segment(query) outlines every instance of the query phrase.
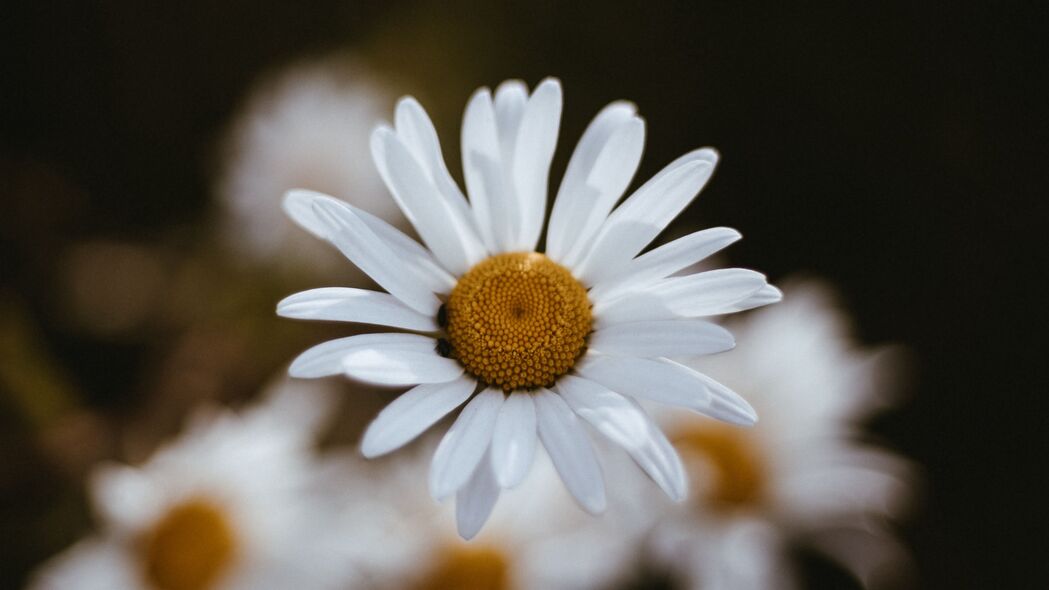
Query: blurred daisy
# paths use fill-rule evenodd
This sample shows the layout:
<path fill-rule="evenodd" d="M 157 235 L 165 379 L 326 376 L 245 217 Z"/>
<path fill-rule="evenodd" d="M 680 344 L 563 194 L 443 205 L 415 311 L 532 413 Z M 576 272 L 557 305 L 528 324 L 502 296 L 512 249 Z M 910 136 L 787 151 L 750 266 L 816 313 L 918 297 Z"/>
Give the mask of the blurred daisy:
<path fill-rule="evenodd" d="M 365 465 L 351 459 L 344 472 L 357 482 L 368 481 L 370 493 L 359 493 L 344 516 L 352 521 L 344 529 L 382 531 L 382 535 L 355 544 L 363 547 L 359 562 L 364 563 L 370 587 L 385 589 L 523 590 L 537 588 L 552 590 L 615 587 L 637 567 L 639 540 L 651 522 L 641 517 L 652 512 L 641 509 L 645 503 L 635 468 L 621 456 L 609 463 L 609 477 L 619 484 L 610 490 L 623 509 L 594 518 L 579 509 L 566 492 L 548 458 L 540 452 L 530 478 L 507 494 L 511 500 L 496 508 L 483 533 L 467 544 L 455 534 L 456 526 L 448 506 L 434 504 L 421 487 L 413 484 L 428 465 L 428 453 L 434 446 L 429 444 L 389 460 Z M 376 519 L 383 519 L 384 527 L 375 526 Z"/>
<path fill-rule="evenodd" d="M 231 129 L 227 140 L 222 173 L 216 187 L 226 236 L 235 241 L 231 244 L 238 253 L 256 262 L 286 261 L 320 270 L 336 267 L 338 257 L 301 233 L 273 206 L 289 188 L 308 188 L 336 195 L 396 225 L 404 224 L 404 218 L 383 192 L 382 182 L 371 163 L 367 135 L 376 120 L 382 117 L 391 99 L 381 82 L 359 63 L 346 58 L 333 58 L 297 64 L 264 79 L 253 91 Z"/>
<path fill-rule="evenodd" d="M 311 448 L 319 423 L 330 407 L 321 391 L 307 391 L 300 384 L 279 387 L 265 403 L 238 416 L 228 411 L 207 410 L 194 415 L 185 433 L 139 467 L 108 465 L 95 469 L 89 490 L 102 530 L 42 566 L 31 589 L 230 590 L 305 588 L 314 589 L 351 587 L 356 575 L 346 544 L 349 532 L 332 525 L 328 517 L 341 505 L 339 490 L 327 485 L 329 471 L 313 456 Z"/>
<path fill-rule="evenodd" d="M 456 494 L 461 521 L 483 523 L 502 489 L 514 487 L 527 476 L 539 437 L 569 491 L 586 510 L 599 514 L 607 505 L 602 474 L 581 419 L 624 447 L 670 498 L 683 498 L 687 482 L 678 456 L 634 397 L 685 407 L 736 424 L 750 425 L 757 418 L 748 403 L 721 384 L 665 356 L 692 357 L 729 350 L 735 342 L 726 330 L 701 318 L 774 302 L 780 295 L 759 272 L 729 268 L 682 276 L 672 275 L 740 238 L 733 229 L 717 228 L 694 233 L 637 256 L 694 198 L 712 174 L 718 155 L 708 147 L 676 159 L 613 210 L 637 168 L 643 147 L 644 125 L 631 104 L 617 101 L 600 112 L 585 132 L 572 157 L 553 207 L 544 254 L 537 251 L 546 207 L 548 174 L 559 128 L 562 99 L 560 83 L 547 78 L 530 96 L 521 81 L 504 82 L 493 96 L 487 88 L 477 91 L 467 105 L 462 130 L 463 160 L 469 203 L 448 173 L 431 120 L 411 96 L 397 102 L 394 127 L 381 125 L 370 136 L 373 158 L 392 195 L 423 240 L 423 246 L 361 209 L 318 193 L 292 190 L 284 201 L 288 214 L 306 229 L 332 243 L 389 293 L 329 287 L 299 293 L 279 302 L 278 313 L 286 317 L 371 323 L 409 332 L 364 334 L 326 342 L 302 353 L 289 368 L 293 376 L 311 378 L 342 374 L 373 384 L 414 387 L 385 408 L 365 433 L 361 451 L 370 458 L 399 448 L 466 401 L 466 405 L 435 452 L 428 482 L 436 500 Z"/>
<path fill-rule="evenodd" d="M 760 412 L 763 420 L 752 429 L 732 429 L 702 417 L 671 410 L 659 417 L 694 478 L 693 496 L 684 504 L 668 506 L 665 520 L 654 536 L 657 553 L 695 588 L 740 590 L 795 587 L 786 547 L 791 540 L 806 543 L 838 560 L 869 588 L 898 574 L 905 557 L 887 525 L 904 507 L 908 494 L 908 466 L 900 457 L 861 441 L 860 423 L 891 401 L 892 378 L 898 370 L 891 350 L 858 349 L 849 338 L 847 319 L 835 306 L 827 287 L 815 281 L 789 285 L 785 302 L 730 325 L 744 342 L 732 354 L 704 359 L 699 365 L 706 373 L 722 377 L 748 396 Z"/>

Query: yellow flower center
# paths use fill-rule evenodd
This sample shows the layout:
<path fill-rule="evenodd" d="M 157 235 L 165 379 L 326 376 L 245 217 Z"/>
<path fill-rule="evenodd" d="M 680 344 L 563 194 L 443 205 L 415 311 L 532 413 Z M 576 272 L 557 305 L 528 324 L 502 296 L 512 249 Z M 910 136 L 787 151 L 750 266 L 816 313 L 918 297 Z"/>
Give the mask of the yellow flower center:
<path fill-rule="evenodd" d="M 586 347 L 586 337 L 591 329 L 590 305 L 585 288 L 564 268 L 540 253 L 507 253 L 491 257 L 477 264 L 458 280 L 446 307 L 447 333 L 450 346 L 449 354 L 458 359 L 469 372 L 485 383 L 506 390 L 548 386 L 571 369 Z"/>
<path fill-rule="evenodd" d="M 508 590 L 512 588 L 509 572 L 509 563 L 503 554 L 491 547 L 477 546 L 456 546 L 446 550 L 437 561 L 433 569 L 420 580 L 417 590 Z"/>
<path fill-rule="evenodd" d="M 226 516 L 212 503 L 200 500 L 191 500 L 174 507 L 140 538 L 140 553 L 145 575 L 150 585 L 158 590 L 208 590 L 233 562 L 236 546 L 236 540 L 231 526 Z"/>
<path fill-rule="evenodd" d="M 757 506 L 764 501 L 768 483 L 766 466 L 754 442 L 748 438 L 749 432 L 743 429 L 711 421 L 695 423 L 671 436 L 674 445 L 681 453 L 686 463 L 702 462 L 710 476 L 709 485 L 699 500 L 709 509 L 724 511 Z"/>

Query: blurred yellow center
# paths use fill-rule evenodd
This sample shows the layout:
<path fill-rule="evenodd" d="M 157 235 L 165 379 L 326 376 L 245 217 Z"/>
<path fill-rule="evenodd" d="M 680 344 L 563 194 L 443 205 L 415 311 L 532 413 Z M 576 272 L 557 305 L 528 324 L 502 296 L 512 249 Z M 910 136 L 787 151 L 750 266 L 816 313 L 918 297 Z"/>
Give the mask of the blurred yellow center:
<path fill-rule="evenodd" d="M 439 558 L 434 567 L 421 581 L 416 590 L 511 590 L 509 563 L 502 553 L 490 547 L 457 546 L 449 549 Z"/>
<path fill-rule="evenodd" d="M 705 421 L 677 431 L 671 438 L 675 446 L 682 454 L 687 464 L 699 460 L 708 467 L 711 480 L 705 495 L 699 498 L 707 508 L 726 511 L 740 508 L 756 506 L 764 500 L 767 484 L 766 467 L 753 441 L 748 438 L 749 431 L 736 427 L 719 423 Z"/>
<path fill-rule="evenodd" d="M 140 556 L 143 563 L 145 575 L 150 585 L 158 590 L 208 590 L 213 585 L 231 564 L 235 555 L 236 541 L 232 528 L 226 516 L 211 503 L 199 500 L 191 500 L 174 507 L 155 524 L 153 528 L 140 538 Z"/>
<path fill-rule="evenodd" d="M 591 329 L 590 305 L 585 288 L 564 268 L 540 253 L 507 253 L 491 257 L 479 263 L 460 278 L 447 303 L 447 332 L 452 354 L 477 378 L 490 385 L 509 390 L 548 386 L 572 367 L 585 349 L 587 335 Z"/>

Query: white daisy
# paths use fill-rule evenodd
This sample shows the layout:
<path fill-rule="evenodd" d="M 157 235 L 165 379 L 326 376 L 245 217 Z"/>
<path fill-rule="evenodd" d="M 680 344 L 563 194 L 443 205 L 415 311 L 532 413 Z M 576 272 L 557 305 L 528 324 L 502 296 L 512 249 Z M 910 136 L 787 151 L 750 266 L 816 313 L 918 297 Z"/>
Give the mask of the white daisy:
<path fill-rule="evenodd" d="M 96 468 L 90 482 L 90 495 L 101 526 L 99 532 L 43 566 L 30 587 L 37 590 L 97 589 L 102 590 L 243 590 L 302 588 L 317 589 L 350 587 L 357 574 L 346 543 L 349 531 L 333 526 L 328 517 L 341 503 L 339 490 L 328 486 L 329 470 L 315 458 L 311 449 L 318 425 L 329 408 L 315 386 L 306 392 L 300 384 L 281 387 L 262 405 L 240 415 L 214 409 L 195 414 L 186 432 L 138 467 L 109 465 Z"/>
<path fill-rule="evenodd" d="M 685 407 L 736 424 L 751 424 L 757 419 L 751 407 L 728 388 L 666 356 L 695 357 L 733 348 L 734 340 L 726 330 L 701 318 L 774 302 L 780 295 L 758 272 L 728 268 L 684 276 L 672 275 L 740 238 L 736 231 L 721 227 L 694 233 L 639 256 L 642 250 L 687 206 L 712 175 L 718 153 L 705 147 L 678 158 L 613 209 L 639 165 L 645 129 L 632 104 L 616 101 L 601 111 L 585 132 L 572 157 L 553 206 L 544 252 L 537 251 L 546 207 L 548 173 L 557 138 L 562 101 L 560 83 L 547 78 L 529 95 L 521 81 L 503 82 L 493 97 L 487 88 L 475 92 L 466 109 L 462 131 L 463 162 L 469 202 L 449 175 L 431 120 L 417 101 L 408 96 L 397 103 L 394 127 L 380 125 L 371 135 L 372 154 L 381 176 L 426 247 L 356 207 L 311 191 L 290 191 L 284 209 L 306 229 L 332 243 L 389 293 L 329 287 L 299 293 L 279 302 L 278 313 L 287 317 L 369 323 L 407 331 L 358 335 L 326 342 L 302 353 L 289 368 L 292 376 L 312 378 L 341 374 L 378 385 L 415 386 L 384 409 L 363 435 L 362 452 L 370 458 L 399 448 L 466 401 L 466 405 L 434 454 L 429 482 L 432 495 L 439 500 L 457 493 L 461 528 L 468 537 L 481 527 L 502 489 L 516 486 L 527 476 L 539 437 L 570 492 L 586 510 L 599 514 L 607 505 L 601 471 L 582 421 L 622 445 L 671 498 L 683 498 L 687 486 L 682 466 L 671 445 L 633 397 Z"/>
<path fill-rule="evenodd" d="M 696 481 L 691 499 L 683 504 L 665 505 L 666 517 L 654 536 L 657 553 L 696 589 L 775 589 L 795 587 L 786 547 L 793 542 L 806 543 L 838 560 L 868 587 L 875 586 L 900 573 L 906 555 L 893 538 L 889 524 L 904 508 L 909 492 L 909 466 L 893 454 L 862 441 L 860 422 L 890 401 L 898 356 L 890 349 L 867 350 L 857 347 L 849 336 L 847 319 L 835 306 L 827 288 L 818 282 L 788 285 L 786 302 L 730 325 L 743 343 L 732 353 L 694 363 L 712 376 L 721 377 L 748 396 L 761 413 L 762 421 L 751 429 L 731 429 L 713 421 L 671 409 L 658 416 Z"/>
<path fill-rule="evenodd" d="M 248 260 L 270 263 L 283 260 L 312 269 L 329 270 L 340 262 L 329 250 L 301 233 L 273 205 L 291 188 L 307 188 L 338 196 L 396 225 L 406 224 L 402 215 L 384 193 L 381 180 L 370 162 L 367 134 L 392 99 L 383 82 L 359 61 L 342 55 L 293 64 L 262 79 L 253 89 L 227 135 L 221 175 L 215 186 L 225 236 L 229 236 L 236 251 Z"/>

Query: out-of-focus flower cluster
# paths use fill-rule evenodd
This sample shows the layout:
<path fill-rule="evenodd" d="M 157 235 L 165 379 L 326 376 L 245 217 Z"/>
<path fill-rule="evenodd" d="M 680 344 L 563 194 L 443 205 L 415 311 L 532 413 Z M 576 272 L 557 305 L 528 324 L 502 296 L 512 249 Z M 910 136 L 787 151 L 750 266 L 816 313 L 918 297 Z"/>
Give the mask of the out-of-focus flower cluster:
<path fill-rule="evenodd" d="M 751 429 L 728 425 L 682 410 L 649 407 L 684 461 L 691 485 L 685 501 L 676 503 L 663 496 L 620 448 L 603 444 L 609 511 L 597 518 L 577 508 L 541 451 L 526 482 L 506 494 L 484 531 L 470 543 L 458 538 L 451 503 L 435 504 L 420 484 L 437 440 L 426 436 L 404 454 L 366 463 L 355 448 L 362 426 L 392 394 L 331 381 L 305 382 L 257 374 L 256 366 L 273 367 L 325 327 L 304 327 L 272 318 L 272 303 L 308 274 L 340 272 L 339 256 L 286 222 L 278 203 L 283 191 L 300 186 L 330 193 L 402 227 L 404 222 L 385 192 L 368 154 L 368 132 L 393 102 L 386 84 L 357 60 L 341 58 L 294 66 L 263 81 L 230 128 L 216 191 L 216 227 L 230 257 L 174 256 L 178 241 L 155 244 L 92 242 L 71 247 L 63 265 L 69 296 L 64 313 L 77 328 L 115 339 L 134 337 L 155 342 L 155 375 L 144 387 L 149 400 L 116 440 L 105 440 L 69 469 L 73 478 L 84 474 L 95 525 L 92 533 L 38 568 L 31 589 L 164 590 L 404 588 L 528 589 L 648 587 L 657 582 L 674 587 L 716 589 L 792 588 L 805 584 L 792 557 L 798 548 L 810 548 L 836 562 L 866 588 L 896 588 L 908 575 L 908 556 L 893 527 L 906 514 L 912 495 L 913 467 L 875 441 L 865 428 L 869 419 L 898 401 L 901 353 L 892 347 L 868 348 L 856 342 L 831 285 L 812 279 L 787 280 L 782 304 L 744 314 L 729 325 L 740 344 L 732 351 L 705 358 L 694 366 L 735 389 L 756 407 L 761 420 Z M 100 428 L 97 417 L 68 406 L 67 386 L 57 377 L 42 385 L 54 401 L 49 407 L 28 407 L 31 413 L 66 416 L 51 444 L 57 457 L 82 446 L 76 432 Z M 5 321 L 1 326 L 7 342 L 32 340 L 31 330 Z M 132 293 L 105 277 L 129 274 L 138 278 Z M 120 454 L 127 464 L 94 463 L 95 458 Z M 180 428 L 165 417 L 190 411 L 190 417 Z M 11 369 L 3 379 L 17 383 L 28 373 Z M 363 275 L 339 276 L 345 284 L 366 283 Z"/>

